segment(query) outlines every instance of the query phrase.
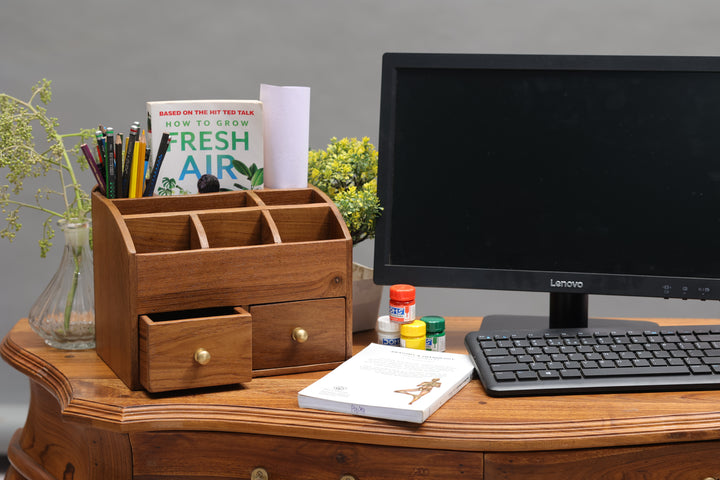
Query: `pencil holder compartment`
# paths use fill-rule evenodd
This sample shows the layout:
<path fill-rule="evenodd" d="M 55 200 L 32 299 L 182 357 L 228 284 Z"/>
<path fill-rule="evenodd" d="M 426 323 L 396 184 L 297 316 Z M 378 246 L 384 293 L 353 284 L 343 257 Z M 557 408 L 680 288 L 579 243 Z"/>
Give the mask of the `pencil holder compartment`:
<path fill-rule="evenodd" d="M 147 197 L 132 199 L 107 199 L 97 191 L 93 191 L 94 261 L 97 353 L 131 389 L 149 388 L 139 378 L 142 367 L 144 379 L 158 377 L 154 365 L 172 369 L 172 365 L 149 361 L 153 356 L 140 345 L 140 336 L 172 330 L 171 323 L 155 321 L 172 312 L 192 312 L 240 308 L 249 315 L 250 328 L 240 327 L 238 322 L 228 321 L 222 334 L 230 341 L 248 343 L 232 364 L 245 364 L 252 377 L 333 368 L 352 354 L 352 241 L 341 215 L 330 199 L 316 188 L 300 189 L 243 191 L 163 197 Z M 229 377 L 210 373 L 211 369 L 197 369 L 193 372 L 208 377 L 185 382 L 164 370 L 162 386 L 151 386 L 154 391 L 227 384 Z M 176 318 L 172 320 L 200 336 L 217 318 L 190 313 L 188 318 Z M 311 333 L 309 341 L 299 342 L 292 338 L 297 327 Z"/>

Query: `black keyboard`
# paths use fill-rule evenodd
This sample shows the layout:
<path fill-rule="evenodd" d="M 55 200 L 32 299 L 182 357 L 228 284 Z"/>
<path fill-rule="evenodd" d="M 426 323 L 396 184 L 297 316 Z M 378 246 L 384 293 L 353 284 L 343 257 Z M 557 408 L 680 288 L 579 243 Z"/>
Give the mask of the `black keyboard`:
<path fill-rule="evenodd" d="M 486 392 L 492 396 L 511 396 L 586 393 L 600 393 L 712 389 L 720 388 L 720 326 L 686 326 L 682 327 L 659 327 L 655 330 L 620 330 L 609 328 L 598 328 L 549 330 L 476 331 L 466 335 L 465 344 Z"/>

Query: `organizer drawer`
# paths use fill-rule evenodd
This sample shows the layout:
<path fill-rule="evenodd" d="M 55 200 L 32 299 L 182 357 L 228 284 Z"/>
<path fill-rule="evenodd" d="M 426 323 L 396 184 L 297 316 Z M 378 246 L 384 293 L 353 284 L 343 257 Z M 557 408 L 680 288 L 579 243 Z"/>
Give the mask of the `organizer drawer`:
<path fill-rule="evenodd" d="M 290 367 L 318 365 L 345 361 L 346 355 L 346 301 L 343 297 L 257 305 L 249 306 L 253 324 L 253 367 L 255 376 L 279 373 L 273 370 Z"/>
<path fill-rule="evenodd" d="M 241 308 L 223 307 L 189 311 L 143 315 L 139 316 L 139 371 L 141 384 L 150 392 L 158 392 L 181 389 L 232 384 L 252 380 L 252 321 L 249 313 Z"/>

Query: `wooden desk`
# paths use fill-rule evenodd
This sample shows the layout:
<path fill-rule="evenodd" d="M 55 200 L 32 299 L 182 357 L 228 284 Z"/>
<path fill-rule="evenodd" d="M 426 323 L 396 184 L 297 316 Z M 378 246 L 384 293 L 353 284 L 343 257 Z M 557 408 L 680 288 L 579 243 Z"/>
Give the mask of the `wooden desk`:
<path fill-rule="evenodd" d="M 563 396 L 499 399 L 486 396 L 479 382 L 475 379 L 421 426 L 297 408 L 297 392 L 324 372 L 257 378 L 241 386 L 168 394 L 153 394 L 129 390 L 92 351 L 68 352 L 47 348 L 22 319 L 0 344 L 0 353 L 5 360 L 30 378 L 31 398 L 26 426 L 15 434 L 9 447 L 10 470 L 7 479 L 184 479 L 267 478 L 252 470 L 262 466 L 270 479 L 510 479 L 701 479 L 720 476 L 720 392 L 694 392 Z M 464 333 L 478 328 L 479 319 L 448 318 L 448 350 L 462 352 Z M 355 335 L 356 350 L 373 339 L 370 331 Z"/>

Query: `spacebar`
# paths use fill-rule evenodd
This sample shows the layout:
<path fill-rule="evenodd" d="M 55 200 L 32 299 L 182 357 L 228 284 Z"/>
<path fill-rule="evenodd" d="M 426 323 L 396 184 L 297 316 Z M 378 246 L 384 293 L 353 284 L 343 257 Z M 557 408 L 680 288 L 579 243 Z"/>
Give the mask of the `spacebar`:
<path fill-rule="evenodd" d="M 608 377 L 645 376 L 668 375 L 677 375 L 690 374 L 689 368 L 684 366 L 668 366 L 664 367 L 635 367 L 613 368 L 602 368 L 582 369 L 582 374 L 586 377 Z"/>

